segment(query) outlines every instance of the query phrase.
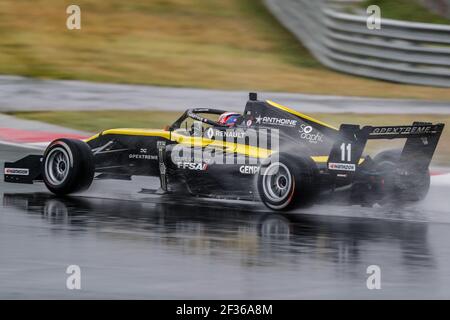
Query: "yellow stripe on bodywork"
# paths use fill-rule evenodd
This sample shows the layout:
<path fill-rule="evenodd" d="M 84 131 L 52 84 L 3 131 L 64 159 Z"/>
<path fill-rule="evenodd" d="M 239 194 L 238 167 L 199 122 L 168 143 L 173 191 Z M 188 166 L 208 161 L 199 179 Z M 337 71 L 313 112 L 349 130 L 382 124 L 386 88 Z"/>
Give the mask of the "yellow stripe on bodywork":
<path fill-rule="evenodd" d="M 267 158 L 273 153 L 272 150 L 236 143 L 218 140 L 214 140 L 201 137 L 195 137 L 187 136 L 173 132 L 162 130 L 140 129 L 112 129 L 101 132 L 101 134 L 97 134 L 85 140 L 86 143 L 97 138 L 101 135 L 122 135 L 145 136 L 155 136 L 160 137 L 185 145 L 196 147 L 210 147 L 219 149 L 225 152 L 233 152 L 255 158 Z"/>
<path fill-rule="evenodd" d="M 147 136 L 157 136 L 165 138 L 169 140 L 170 138 L 170 132 L 168 131 L 163 130 L 145 129 L 136 129 L 123 128 L 119 129 L 112 129 L 106 130 L 89 138 L 83 141 L 88 142 L 97 138 L 101 135 L 109 135 L 111 134 L 122 135 Z"/>
<path fill-rule="evenodd" d="M 83 141 L 87 143 L 88 142 L 93 140 L 99 137 L 101 135 L 99 134 L 95 134 L 95 135 L 83 140 Z"/>
<path fill-rule="evenodd" d="M 110 129 L 102 132 L 101 135 L 112 135 L 110 134 L 121 135 L 144 136 L 150 136 L 161 137 L 184 145 L 188 145 L 194 147 L 210 147 L 219 149 L 228 152 L 235 153 L 255 158 L 267 158 L 274 152 L 268 149 L 231 142 L 209 139 L 202 137 L 195 137 L 187 136 L 173 132 L 162 130 L 140 129 Z M 317 163 L 324 163 L 328 162 L 328 156 L 312 156 L 311 159 Z M 88 142 L 99 137 L 100 133 L 93 136 L 84 141 Z M 362 157 L 359 162 L 360 165 L 364 160 Z"/>
<path fill-rule="evenodd" d="M 327 163 L 329 158 L 328 156 L 312 156 L 311 158 L 314 162 L 319 163 Z M 365 159 L 364 158 L 360 158 L 359 162 L 357 163 L 359 164 L 363 163 Z"/>
<path fill-rule="evenodd" d="M 242 144 L 226 141 L 209 139 L 202 137 L 194 137 L 186 136 L 172 132 L 171 140 L 180 144 L 187 145 L 195 147 L 207 147 L 216 148 L 228 152 L 235 153 L 251 157 L 258 158 L 266 158 L 270 156 L 274 151 L 268 149 Z"/>
<path fill-rule="evenodd" d="M 319 163 L 324 163 L 328 162 L 328 156 L 312 156 L 311 158 L 314 162 Z"/>
<path fill-rule="evenodd" d="M 329 128 L 334 130 L 338 130 L 338 129 L 328 124 L 301 113 L 297 111 L 284 106 L 269 100 L 265 101 L 270 105 L 277 108 L 282 110 L 300 117 L 318 124 Z"/>
<path fill-rule="evenodd" d="M 170 139 L 171 132 L 169 131 L 164 130 L 148 129 L 130 129 L 127 128 L 123 129 L 113 129 L 107 130 L 102 132 L 102 135 L 114 134 L 121 135 L 127 135 L 146 136 L 157 136 L 162 137 L 166 139 Z"/>

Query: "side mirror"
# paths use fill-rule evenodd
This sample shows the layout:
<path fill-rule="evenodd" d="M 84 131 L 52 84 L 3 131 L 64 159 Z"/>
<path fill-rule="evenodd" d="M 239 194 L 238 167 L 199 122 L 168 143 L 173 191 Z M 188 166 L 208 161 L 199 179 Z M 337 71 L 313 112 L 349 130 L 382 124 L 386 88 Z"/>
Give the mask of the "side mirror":
<path fill-rule="evenodd" d="M 170 125 L 165 125 L 163 129 L 165 131 L 169 131 L 170 129 Z"/>

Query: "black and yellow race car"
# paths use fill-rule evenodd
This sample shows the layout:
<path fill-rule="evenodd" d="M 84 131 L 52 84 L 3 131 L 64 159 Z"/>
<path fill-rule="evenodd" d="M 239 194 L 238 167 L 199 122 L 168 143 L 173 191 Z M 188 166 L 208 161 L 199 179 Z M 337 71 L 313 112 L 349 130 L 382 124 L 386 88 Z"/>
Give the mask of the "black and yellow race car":
<path fill-rule="evenodd" d="M 325 199 L 332 199 L 349 204 L 369 205 L 384 202 L 391 198 L 397 201 L 418 201 L 426 196 L 430 185 L 429 166 L 445 124 L 417 122 L 407 126 L 361 126 L 352 124 L 343 124 L 337 128 L 271 101 L 259 101 L 255 93 L 251 93 L 250 98 L 238 120 L 230 126 L 217 121 L 218 116 L 226 111 L 206 108 L 188 109 L 181 117 L 165 130 L 140 129 L 113 129 L 104 131 L 86 140 L 57 139 L 48 146 L 43 155 L 30 155 L 13 163 L 5 163 L 4 178 L 6 182 L 19 183 L 31 183 L 42 180 L 50 191 L 61 196 L 86 190 L 95 179 L 131 180 L 133 176 L 157 176 L 161 182 L 157 193 L 164 194 L 172 193 L 228 199 L 260 200 L 269 208 L 275 210 L 287 210 Z M 371 139 L 399 139 L 406 139 L 403 149 L 384 151 L 373 157 L 363 154 L 367 141 Z"/>

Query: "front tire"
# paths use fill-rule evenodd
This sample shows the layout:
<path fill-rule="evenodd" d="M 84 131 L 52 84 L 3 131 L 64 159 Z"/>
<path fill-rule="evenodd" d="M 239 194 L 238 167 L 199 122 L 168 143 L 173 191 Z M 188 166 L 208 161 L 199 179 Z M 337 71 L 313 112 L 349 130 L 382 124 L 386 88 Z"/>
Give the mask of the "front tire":
<path fill-rule="evenodd" d="M 273 161 L 269 161 L 261 165 L 260 172 L 257 177 L 257 188 L 261 201 L 270 209 L 278 211 L 286 211 L 298 207 L 310 204 L 314 194 L 313 180 L 314 174 L 314 170 L 312 164 L 307 159 L 301 159 L 291 156 L 280 154 L 279 158 Z"/>
<path fill-rule="evenodd" d="M 48 146 L 44 154 L 43 161 L 43 180 L 49 191 L 58 195 L 65 195 L 85 190 L 90 186 L 94 178 L 95 168 L 94 157 L 90 148 L 86 143 L 80 140 L 70 139 L 57 139 Z"/>

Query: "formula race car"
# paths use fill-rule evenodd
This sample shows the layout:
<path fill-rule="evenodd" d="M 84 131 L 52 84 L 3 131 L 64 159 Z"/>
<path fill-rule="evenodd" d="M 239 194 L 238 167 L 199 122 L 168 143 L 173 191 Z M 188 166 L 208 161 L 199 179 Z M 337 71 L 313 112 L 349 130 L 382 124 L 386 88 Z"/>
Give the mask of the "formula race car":
<path fill-rule="evenodd" d="M 43 155 L 30 155 L 13 163 L 5 163 L 4 174 L 5 182 L 24 183 L 43 181 L 49 190 L 58 195 L 65 195 L 82 191 L 88 188 L 94 179 L 108 179 L 131 180 L 133 176 L 159 176 L 159 194 L 180 194 L 227 199 L 260 200 L 269 208 L 275 210 L 286 210 L 314 203 L 323 199 L 332 199 L 349 204 L 371 205 L 377 203 L 418 201 L 426 196 L 430 184 L 429 165 L 445 124 L 416 122 L 408 126 L 361 126 L 352 124 L 343 124 L 337 128 L 271 101 L 258 101 L 256 93 L 251 93 L 243 114 L 232 114 L 233 121 L 223 121 L 224 113 L 229 119 L 229 114 L 222 110 L 203 108 L 188 109 L 181 117 L 165 130 L 140 129 L 113 129 L 104 131 L 86 140 L 57 139 L 48 146 Z M 383 151 L 374 157 L 362 154 L 369 139 L 393 139 L 406 138 L 404 149 Z"/>

